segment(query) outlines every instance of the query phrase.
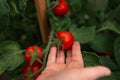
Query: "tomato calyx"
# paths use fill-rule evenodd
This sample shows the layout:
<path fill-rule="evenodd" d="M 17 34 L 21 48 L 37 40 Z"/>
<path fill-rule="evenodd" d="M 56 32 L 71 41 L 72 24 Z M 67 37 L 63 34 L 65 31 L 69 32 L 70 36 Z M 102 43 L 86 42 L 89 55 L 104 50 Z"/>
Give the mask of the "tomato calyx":
<path fill-rule="evenodd" d="M 38 59 L 43 60 L 44 57 L 42 52 L 42 48 L 38 46 L 29 46 L 26 50 L 26 51 L 24 56 L 26 61 L 29 62 L 32 60 L 33 60 L 40 58 Z"/>

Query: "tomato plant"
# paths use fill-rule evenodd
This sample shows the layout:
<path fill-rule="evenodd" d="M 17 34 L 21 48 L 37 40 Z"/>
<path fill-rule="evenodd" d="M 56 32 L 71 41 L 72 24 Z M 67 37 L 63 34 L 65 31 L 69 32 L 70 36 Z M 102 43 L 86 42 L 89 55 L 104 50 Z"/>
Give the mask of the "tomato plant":
<path fill-rule="evenodd" d="M 103 65 L 110 68 L 112 72 L 112 76 L 104 77 L 97 80 L 119 80 L 120 78 L 120 26 L 119 28 L 120 22 L 120 0 L 65 0 L 45 0 L 47 5 L 47 12 L 48 20 L 49 24 L 48 25 L 51 31 L 50 35 L 49 33 L 49 38 L 47 43 L 43 43 L 42 38 L 39 27 L 38 28 L 39 23 L 37 14 L 36 1 L 35 0 L 35 4 L 33 4 L 32 0 L 0 0 L 0 79 L 3 80 L 23 80 L 23 76 L 22 78 L 23 73 L 21 71 L 23 70 L 24 73 L 29 73 L 30 69 L 30 65 L 31 63 L 31 67 L 32 73 L 28 74 L 28 76 L 24 75 L 24 79 L 28 78 L 31 75 L 30 79 L 40 73 L 46 66 L 47 57 L 49 53 L 50 47 L 50 46 L 54 46 L 59 45 L 57 46 L 67 51 L 69 49 L 70 49 L 74 41 L 78 41 L 81 43 L 81 47 L 83 56 L 83 59 L 85 63 L 85 67 L 88 67 L 98 65 Z M 25 62 L 27 67 L 23 67 Z M 39 46 L 30 46 L 32 45 L 41 45 Z M 41 63 L 37 64 L 38 60 Z M 38 56 L 41 55 L 43 56 Z M 35 72 L 38 71 L 40 72 Z"/>
<path fill-rule="evenodd" d="M 29 46 L 26 50 L 25 54 L 25 58 L 27 62 L 30 62 L 32 55 L 33 54 L 40 54 L 42 52 L 42 48 L 38 46 Z M 43 55 L 38 57 L 40 58 L 38 59 L 43 60 L 44 56 Z"/>
<path fill-rule="evenodd" d="M 67 50 L 71 48 L 74 41 L 74 37 L 73 37 L 72 33 L 65 31 L 61 31 L 57 32 L 57 37 L 60 41 L 61 39 L 61 47 L 62 49 Z"/>
<path fill-rule="evenodd" d="M 54 15 L 59 16 L 65 16 L 67 13 L 69 9 L 69 7 L 68 3 L 64 0 L 60 0 L 58 4 L 53 8 L 53 11 Z"/>

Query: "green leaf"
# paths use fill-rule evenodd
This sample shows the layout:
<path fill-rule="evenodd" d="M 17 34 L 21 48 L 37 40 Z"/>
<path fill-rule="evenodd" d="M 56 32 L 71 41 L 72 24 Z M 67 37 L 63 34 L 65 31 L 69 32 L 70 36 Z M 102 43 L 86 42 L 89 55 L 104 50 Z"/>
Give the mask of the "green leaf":
<path fill-rule="evenodd" d="M 23 80 L 23 75 L 22 75 L 15 77 L 9 80 Z"/>
<path fill-rule="evenodd" d="M 69 3 L 75 11 L 80 11 L 80 10 L 82 6 L 82 0 L 69 0 Z M 79 4 L 78 5 L 78 3 L 79 3 Z"/>
<path fill-rule="evenodd" d="M 71 31 L 73 35 L 75 39 L 75 40 L 79 41 L 81 43 L 86 43 L 93 40 L 95 36 L 95 31 L 96 27 L 83 27 L 79 29 L 79 28 L 74 27 L 70 27 L 70 33 Z"/>
<path fill-rule="evenodd" d="M 115 58 L 119 66 L 120 69 L 120 37 L 118 37 L 115 42 L 114 46 Z"/>
<path fill-rule="evenodd" d="M 96 35 L 94 40 L 90 43 L 91 48 L 97 51 L 98 52 L 104 52 L 113 53 L 114 49 L 113 51 L 113 46 L 115 37 L 113 36 L 111 35 L 113 34 L 102 34 L 100 33 Z"/>
<path fill-rule="evenodd" d="M 17 42 L 11 41 L 6 41 L 0 44 L 0 54 L 3 55 L 8 54 L 12 54 L 13 52 L 20 51 L 20 46 Z M 1 57 L 2 57 L 2 56 L 1 55 Z"/>
<path fill-rule="evenodd" d="M 0 8 L 1 12 L 0 10 L 0 16 L 3 15 L 8 15 L 9 11 L 10 11 L 9 7 L 7 3 L 7 0 L 0 0 Z"/>
<path fill-rule="evenodd" d="M 102 65 L 100 61 L 100 58 L 96 55 L 95 54 L 95 53 L 83 51 L 82 53 L 85 66 L 86 67 L 94 66 L 98 65 Z"/>
<path fill-rule="evenodd" d="M 0 0 L 0 27 L 3 26 L 5 26 L 8 22 L 9 15 L 10 9 L 8 3 L 7 5 L 7 0 Z"/>
<path fill-rule="evenodd" d="M 19 54 L 22 52 L 18 52 L 18 54 L 16 51 L 16 53 L 6 57 L 8 58 L 6 59 L 5 60 L 7 64 L 8 62 L 10 63 L 6 65 L 8 66 L 7 69 L 9 71 L 14 70 L 16 68 L 21 64 L 24 62 L 24 58 L 23 55 Z"/>
<path fill-rule="evenodd" d="M 0 43 L 4 41 L 5 41 L 5 36 L 3 32 L 1 26 L 0 29 Z"/>
<path fill-rule="evenodd" d="M 11 7 L 10 6 L 11 9 L 10 14 L 19 14 L 20 12 L 18 6 L 17 8 L 17 4 L 14 0 L 10 0 L 9 3 L 9 4 Z"/>
<path fill-rule="evenodd" d="M 21 13 L 19 12 L 23 13 L 23 9 L 24 11 L 27 4 L 27 1 L 29 0 L 19 0 L 19 3 L 18 0 L 0 0 L 0 27 L 4 27 L 2 26 L 6 27 L 4 26 L 8 25 L 10 17 L 9 19 L 10 16 L 16 16 L 14 15 Z"/>
<path fill-rule="evenodd" d="M 87 3 L 88 8 L 92 10 L 93 11 L 104 11 L 106 8 L 108 4 L 108 0 L 88 0 L 88 5 Z"/>
<path fill-rule="evenodd" d="M 25 8 L 27 5 L 27 1 L 29 0 L 18 0 L 19 5 L 19 9 L 21 9 L 21 10 Z"/>
<path fill-rule="evenodd" d="M 1 61 L 0 64 L 0 75 L 7 69 L 6 64 L 4 61 Z"/>
<path fill-rule="evenodd" d="M 112 59 L 104 57 L 101 56 L 100 59 L 101 59 L 101 63 L 105 66 L 108 67 L 113 71 L 115 71 L 119 69 L 117 65 Z"/>
<path fill-rule="evenodd" d="M 110 30 L 118 34 L 120 34 L 120 29 L 119 24 L 118 26 L 116 22 L 107 20 L 107 21 L 104 22 L 101 28 L 97 30 L 98 32 L 106 30 Z"/>
<path fill-rule="evenodd" d="M 10 41 L 6 41 L 0 44 L 0 66 L 1 64 L 0 69 L 0 74 L 1 74 L 6 70 L 10 71 L 13 70 L 19 66 L 23 63 L 24 59 L 24 58 L 22 54 L 21 55 L 22 51 L 20 48 L 19 44 L 16 42 Z"/>
<path fill-rule="evenodd" d="M 120 78 L 120 72 L 111 72 L 113 73 L 109 76 L 103 77 L 97 80 L 119 80 Z"/>
<path fill-rule="evenodd" d="M 16 12 L 14 13 L 19 14 L 21 12 L 23 12 L 23 9 L 24 11 L 27 5 L 27 1 L 29 0 L 17 0 L 19 1 L 14 0 L 10 0 L 9 3 L 11 6 L 12 12 Z"/>

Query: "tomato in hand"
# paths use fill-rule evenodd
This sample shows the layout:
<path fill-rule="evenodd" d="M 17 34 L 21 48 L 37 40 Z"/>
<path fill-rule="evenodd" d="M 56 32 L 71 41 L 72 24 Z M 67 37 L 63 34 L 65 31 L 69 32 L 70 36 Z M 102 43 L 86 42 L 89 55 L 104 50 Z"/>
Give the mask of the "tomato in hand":
<path fill-rule="evenodd" d="M 60 0 L 58 4 L 53 8 L 53 11 L 54 15 L 59 16 L 65 16 L 67 13 L 69 9 L 68 3 L 64 0 Z"/>
<path fill-rule="evenodd" d="M 71 48 L 74 41 L 74 37 L 73 37 L 72 33 L 65 31 L 61 31 L 57 32 L 57 38 L 61 40 L 63 42 L 61 42 L 63 46 L 64 47 L 60 46 L 60 47 L 65 50 L 67 50 Z"/>
<path fill-rule="evenodd" d="M 28 74 L 30 70 L 30 64 L 28 63 L 24 66 L 23 73 L 23 79 L 25 80 L 29 80 L 27 79 L 28 77 L 27 76 L 27 72 Z M 32 64 L 32 68 L 31 69 L 32 69 L 32 73 L 33 73 L 39 70 L 42 66 L 39 62 L 35 61 L 37 62 L 35 62 Z M 36 80 L 36 79 L 41 73 L 40 71 L 38 74 L 34 76 L 34 79 Z M 32 80 L 31 78 L 30 80 Z"/>
<path fill-rule="evenodd" d="M 38 46 L 29 46 L 26 50 L 25 55 L 24 56 L 27 62 L 30 62 L 32 56 L 30 55 L 32 54 L 36 54 L 34 53 L 39 54 L 42 52 L 42 48 Z M 39 59 L 42 60 L 43 60 L 44 56 L 39 56 Z"/>

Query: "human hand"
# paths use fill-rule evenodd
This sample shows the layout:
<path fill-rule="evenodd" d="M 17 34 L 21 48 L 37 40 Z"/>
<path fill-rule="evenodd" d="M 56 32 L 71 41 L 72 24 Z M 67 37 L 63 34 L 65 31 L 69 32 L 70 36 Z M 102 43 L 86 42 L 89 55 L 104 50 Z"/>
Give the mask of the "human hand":
<path fill-rule="evenodd" d="M 50 54 L 49 54 L 47 63 L 46 67 L 39 77 L 38 76 L 37 80 L 62 80 L 60 79 L 65 80 L 95 80 L 101 77 L 110 75 L 111 73 L 111 71 L 107 68 L 103 66 L 98 66 L 86 68 L 84 68 L 84 65 L 81 52 L 79 43 L 78 42 L 74 42 L 72 48 L 72 50 L 70 50 L 67 52 L 67 56 L 65 59 L 64 52 L 63 50 L 62 50 L 58 52 L 57 51 L 56 47 L 51 47 Z"/>

